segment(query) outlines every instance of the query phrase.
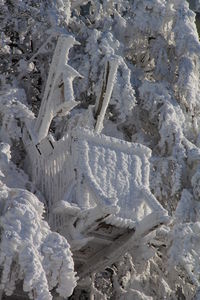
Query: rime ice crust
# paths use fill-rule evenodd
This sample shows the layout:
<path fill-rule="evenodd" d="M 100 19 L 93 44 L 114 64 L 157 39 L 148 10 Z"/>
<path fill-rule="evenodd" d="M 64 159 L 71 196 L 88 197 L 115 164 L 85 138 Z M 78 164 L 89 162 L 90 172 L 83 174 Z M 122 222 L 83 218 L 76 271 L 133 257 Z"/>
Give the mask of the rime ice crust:
<path fill-rule="evenodd" d="M 143 299 L 150 294 L 160 299 L 175 297 L 184 294 L 187 299 L 191 299 L 199 283 L 198 268 L 199 262 L 198 251 L 199 247 L 193 234 L 196 230 L 194 225 L 199 219 L 197 199 L 199 195 L 198 171 L 200 158 L 199 147 L 199 43 L 194 21 L 195 16 L 188 8 L 187 2 L 183 0 L 126 1 L 90 1 L 89 7 L 79 7 L 87 1 L 73 1 L 71 8 L 76 9 L 71 16 L 69 1 L 46 2 L 48 10 L 41 0 L 39 9 L 31 1 L 15 3 L 14 7 L 8 7 L 6 1 L 2 0 L 0 4 L 2 13 L 6 18 L 2 26 L 0 41 L 4 64 L 3 68 L 10 66 L 1 77 L 5 89 L 9 89 L 6 98 L 10 97 L 10 85 L 24 85 L 30 103 L 39 102 L 40 93 L 47 75 L 54 44 L 51 39 L 54 34 L 67 29 L 62 24 L 70 24 L 70 30 L 82 43 L 81 48 L 73 51 L 71 56 L 72 66 L 85 78 L 74 83 L 74 95 L 85 107 L 99 94 L 105 62 L 111 55 L 117 55 L 122 57 L 111 99 L 111 106 L 104 122 L 104 133 L 144 144 L 152 149 L 150 187 L 157 199 L 173 214 L 179 201 L 176 214 L 179 230 L 172 230 L 177 226 L 172 224 L 157 232 L 157 241 L 152 237 L 142 242 L 135 251 L 134 262 L 139 261 L 137 271 L 129 276 L 129 269 L 134 269 L 130 263 L 119 265 L 115 278 L 115 291 L 118 298 L 127 296 L 131 286 L 140 291 L 131 293 Z M 19 112 L 1 103 L 1 117 L 2 122 L 1 139 L 13 146 L 13 140 L 20 141 Z M 171 252 L 164 251 L 172 246 L 186 256 L 185 260 L 181 258 L 181 269 L 177 268 L 178 261 L 177 251 L 173 251 L 174 258 L 170 272 L 166 271 Z M 1 177 L 7 185 L 24 188 L 21 180 L 13 181 L 14 176 L 9 175 L 9 185 L 6 176 L 2 176 L 5 171 L 5 161 L 1 165 Z M 13 24 L 13 37 L 19 37 L 19 50 L 7 34 L 9 24 Z M 161 258 L 151 252 L 146 245 L 154 245 Z M 64 136 L 66 129 L 65 118 L 58 134 Z M 121 275 L 127 283 L 122 290 Z M 76 207 L 71 207 L 71 213 L 77 213 Z M 19 54 L 20 60 L 19 64 L 14 63 Z M 197 250 L 191 249 L 192 241 Z M 127 276 L 122 273 L 127 267 Z M 24 13 L 24 9 L 28 10 L 28 14 Z M 185 246 L 184 239 L 189 244 Z M 41 77 L 44 81 L 39 84 Z M 62 124 L 59 119 L 57 125 Z M 70 193 L 73 194 L 73 185 Z M 198 229 L 196 237 L 198 242 Z M 48 22 L 43 22 L 43 17 Z M 73 114 L 79 113 L 78 109 Z M 13 168 L 12 174 L 16 174 Z M 66 196 L 68 200 L 69 192 Z"/>
<path fill-rule="evenodd" d="M 27 186 L 34 191 L 34 187 L 29 181 L 27 176 L 10 161 L 11 157 L 10 148 L 9 144 L 0 143 L 0 165 L 1 169 L 0 178 L 0 218 L 1 232 L 0 255 L 0 264 L 2 269 L 2 273 L 0 287 L 8 295 L 12 295 L 19 280 L 23 281 L 23 290 L 28 293 L 30 298 L 37 299 L 52 299 L 52 295 L 49 291 L 56 287 L 58 293 L 64 297 L 71 295 L 76 284 L 76 274 L 74 271 L 74 264 L 70 247 L 65 238 L 51 231 L 48 224 L 43 218 L 44 210 L 44 205 L 33 193 L 26 191 Z"/>
<path fill-rule="evenodd" d="M 42 215 L 44 210 L 43 205 L 33 194 L 25 190 L 19 189 L 6 189 L 8 194 L 5 200 L 1 198 L 4 203 L 3 214 L 0 218 L 2 232 L 0 248 L 0 263 L 2 268 L 1 287 L 7 295 L 11 295 L 15 289 L 15 284 L 19 279 L 23 281 L 23 290 L 28 293 L 30 298 L 37 299 L 53 299 L 49 291 L 56 287 L 57 293 L 66 298 L 71 295 L 76 284 L 76 279 L 74 271 L 74 265 L 69 245 L 65 239 L 57 233 L 51 232 L 47 222 L 44 221 Z"/>

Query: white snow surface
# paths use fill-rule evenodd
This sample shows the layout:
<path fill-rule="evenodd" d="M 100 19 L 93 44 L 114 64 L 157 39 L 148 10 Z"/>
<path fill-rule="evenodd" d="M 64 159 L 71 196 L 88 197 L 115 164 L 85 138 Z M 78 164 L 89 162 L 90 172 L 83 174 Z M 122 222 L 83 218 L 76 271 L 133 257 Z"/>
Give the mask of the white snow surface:
<path fill-rule="evenodd" d="M 53 299 L 49 291 L 55 287 L 58 294 L 66 298 L 71 295 L 76 284 L 76 275 L 74 271 L 74 264 L 70 247 L 66 239 L 57 233 L 51 231 L 48 224 L 43 218 L 44 210 L 44 206 L 34 194 L 26 190 L 28 182 L 28 179 L 23 172 L 18 170 L 14 164 L 10 160 L 11 156 L 9 144 L 1 143 L 0 163 L 1 169 L 0 180 L 0 221 L 1 231 L 0 254 L 0 266 L 2 269 L 2 274 L 0 288 L 4 290 L 7 295 L 11 295 L 14 292 L 16 284 L 19 280 L 23 280 L 23 290 L 28 293 L 30 298 L 41 300 Z"/>
<path fill-rule="evenodd" d="M 83 179 L 84 184 L 93 190 L 92 198 L 95 195 L 100 198 L 97 202 L 97 206 L 118 206 L 120 210 L 117 215 L 121 218 L 124 219 L 132 220 L 132 222 L 137 222 L 153 211 L 164 211 L 160 205 L 152 195 L 149 188 L 149 169 L 150 167 L 149 160 L 151 153 L 150 149 L 140 144 L 128 142 L 114 138 L 108 137 L 102 134 L 95 134 L 89 130 L 79 129 L 73 134 L 75 138 L 73 149 L 74 156 L 78 159 L 77 167 L 78 173 Z M 94 205 L 94 200 L 90 199 L 89 205 Z M 83 196 L 83 191 L 79 194 Z M 80 184 L 78 188 L 82 188 Z"/>
<path fill-rule="evenodd" d="M 51 232 L 47 223 L 43 220 L 42 215 L 44 211 L 42 203 L 31 193 L 25 190 L 19 189 L 8 189 L 5 187 L 1 187 L 1 206 L 3 215 L 0 217 L 0 221 L 2 233 L 0 247 L 0 264 L 3 269 L 1 281 L 1 287 L 7 295 L 11 295 L 14 291 L 17 280 L 23 280 L 23 287 L 24 291 L 29 293 L 29 297 L 40 300 L 45 299 L 52 299 L 50 292 L 48 291 L 57 286 L 57 291 L 61 296 L 66 297 L 71 295 L 76 284 L 76 279 L 74 271 L 74 265 L 69 245 L 65 239 L 57 233 Z"/>

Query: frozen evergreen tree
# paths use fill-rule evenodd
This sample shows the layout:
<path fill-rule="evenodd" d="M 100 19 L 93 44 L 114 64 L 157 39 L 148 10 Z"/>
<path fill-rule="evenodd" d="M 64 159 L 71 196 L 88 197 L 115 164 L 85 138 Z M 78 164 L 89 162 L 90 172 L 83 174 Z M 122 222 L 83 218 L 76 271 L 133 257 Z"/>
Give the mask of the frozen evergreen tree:
<path fill-rule="evenodd" d="M 122 260 L 95 277 L 92 292 L 108 299 L 188 299 L 199 299 L 199 250 L 200 218 L 199 211 L 200 189 L 200 137 L 199 133 L 200 118 L 199 79 L 200 45 L 195 23 L 195 14 L 189 8 L 188 2 L 184 0 L 133 0 L 109 1 L 105 0 L 77 1 L 14 1 L 2 0 L 0 4 L 1 36 L 0 42 L 1 68 L 1 142 L 12 150 L 9 174 L 17 172 L 14 163 L 23 168 L 23 148 L 21 130 L 24 118 L 37 116 L 48 74 L 49 67 L 58 35 L 62 33 L 72 35 L 80 44 L 73 47 L 69 53 L 69 62 L 84 78 L 76 78 L 73 85 L 75 98 L 80 104 L 70 115 L 55 117 L 50 128 L 56 138 L 62 137 L 68 129 L 81 122 L 87 127 L 91 125 L 84 116 L 89 106 L 97 103 L 102 87 L 105 66 L 108 61 L 116 60 L 118 64 L 116 80 L 104 122 L 103 134 L 142 144 L 152 149 L 150 185 L 152 193 L 167 210 L 172 218 L 170 225 L 162 227 L 146 238 L 145 244 L 137 244 Z M 31 182 L 25 184 L 13 179 L 11 175 L 7 176 L 2 175 L 2 213 L 1 222 L 2 232 L 0 261 L 4 270 L 2 288 L 8 293 L 13 292 L 15 277 L 25 279 L 25 291 L 38 294 L 37 282 L 26 284 L 25 274 L 30 266 L 21 262 L 22 248 L 18 247 L 19 240 L 11 239 L 13 246 L 8 245 L 9 240 L 6 235 L 9 215 L 14 216 L 22 207 L 26 206 L 27 216 L 31 218 L 29 211 L 33 211 L 38 219 L 37 230 L 41 231 L 41 238 L 37 243 L 33 258 L 40 263 L 45 299 L 51 297 L 48 291 L 60 283 L 48 275 L 52 266 L 49 252 L 54 238 L 58 240 L 58 252 L 62 254 L 65 262 L 66 254 L 62 248 L 68 243 L 59 235 L 50 232 L 45 222 L 46 232 L 42 233 L 41 206 L 26 190 L 36 193 L 39 199 L 43 199 Z M 17 263 L 13 279 L 10 265 L 13 259 Z M 8 169 L 4 159 L 0 164 L 2 174 Z M 5 258 L 6 247 L 11 248 L 10 261 Z M 27 244 L 31 247 L 32 232 L 30 228 Z M 47 252 L 42 252 L 43 243 L 47 244 Z M 18 224 L 26 221 L 20 214 Z M 23 182 L 28 181 L 25 174 L 21 174 Z M 65 268 L 57 271 L 64 274 L 69 269 Z M 12 278 L 8 285 L 6 289 L 8 278 Z M 18 235 L 17 225 L 13 225 Z M 62 281 L 60 289 L 64 288 Z M 68 295 L 63 292 L 62 296 Z"/>

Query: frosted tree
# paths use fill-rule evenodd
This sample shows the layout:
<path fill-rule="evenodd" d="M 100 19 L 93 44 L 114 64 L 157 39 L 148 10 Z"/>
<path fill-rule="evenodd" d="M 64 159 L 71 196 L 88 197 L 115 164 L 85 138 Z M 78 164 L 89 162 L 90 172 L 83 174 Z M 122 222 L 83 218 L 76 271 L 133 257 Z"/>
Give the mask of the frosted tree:
<path fill-rule="evenodd" d="M 43 92 L 44 85 L 48 74 L 48 65 L 50 61 L 50 58 L 55 46 L 55 39 L 57 35 L 65 30 L 70 17 L 70 1 L 25 1 L 6 1 L 2 0 L 0 4 L 1 10 L 0 18 L 1 22 L 1 36 L 0 40 L 2 61 L 1 62 L 1 84 L 3 89 L 10 84 L 15 87 L 23 87 L 28 95 L 27 100 L 35 112 L 38 106 L 37 102 L 40 98 L 40 93 Z"/>
<path fill-rule="evenodd" d="M 27 116 L 34 118 L 28 107 L 29 104 L 32 111 L 37 110 L 38 96 L 46 79 L 48 70 L 48 52 L 52 53 L 55 43 L 52 41 L 68 22 L 70 3 L 49 3 L 30 1 L 26 2 L 18 1 L 1 1 L 1 14 L 0 19 L 2 31 L 0 41 L 1 47 L 1 73 L 0 77 L 1 83 L 1 111 L 0 115 L 1 121 L 1 129 L 0 178 L 1 185 L 0 208 L 1 240 L 0 247 L 1 281 L 0 286 L 1 294 L 12 295 L 19 283 L 23 282 L 23 289 L 29 298 L 36 299 L 52 299 L 51 291 L 56 294 L 66 298 L 71 295 L 76 284 L 77 279 L 74 270 L 74 264 L 70 247 L 65 238 L 51 231 L 48 224 L 44 220 L 45 212 L 44 208 L 45 202 L 41 194 L 28 179 L 28 176 L 16 166 L 22 167 L 24 159 L 24 148 L 21 140 L 22 134 L 22 124 Z M 36 67 L 37 62 L 41 68 Z M 47 42 L 50 36 L 50 43 Z"/>
<path fill-rule="evenodd" d="M 90 128 L 91 124 L 87 120 L 88 107 L 98 102 L 107 63 L 114 60 L 119 64 L 111 98 L 103 124 L 103 133 L 129 141 L 142 143 L 152 150 L 151 167 L 151 189 L 154 195 L 167 210 L 172 217 L 171 225 L 162 227 L 146 238 L 145 244 L 138 244 L 119 262 L 112 266 L 103 273 L 94 276 L 94 290 L 108 299 L 177 299 L 190 299 L 199 297 L 199 204 L 200 178 L 199 163 L 200 157 L 199 140 L 199 60 L 200 46 L 195 23 L 195 15 L 189 8 L 189 4 L 184 0 L 104 1 L 37 1 L 15 2 L 6 0 L 0 2 L 2 27 L 1 40 L 2 70 L 1 79 L 3 100 L 1 107 L 1 141 L 10 144 L 13 156 L 12 160 L 22 167 L 23 163 L 22 155 L 24 151 L 21 141 L 21 120 L 29 114 L 31 119 L 29 108 L 37 115 L 48 73 L 48 66 L 54 50 L 57 36 L 62 33 L 73 35 L 80 44 L 70 50 L 69 59 L 71 66 L 84 77 L 75 79 L 73 87 L 76 100 L 81 104 L 72 111 L 71 115 L 54 119 L 51 126 L 52 134 L 57 138 L 63 136 L 68 129 L 81 122 Z M 45 233 L 38 244 L 36 257 L 45 257 L 45 262 L 49 254 L 43 254 L 41 246 L 50 234 Z M 57 285 L 47 275 L 46 265 L 40 265 L 43 270 L 44 287 Z M 3 177 L 6 193 L 12 193 L 12 188 L 22 188 L 19 182 L 15 187 Z M 3 225 L 6 229 L 6 207 L 11 205 L 8 199 L 5 205 Z M 17 276 L 29 266 L 22 266 L 19 261 Z M 27 291 L 31 293 L 37 288 L 29 283 Z M 32 196 L 27 208 L 31 205 L 36 208 Z M 67 242 L 56 235 L 61 244 Z M 29 189 L 33 192 L 35 188 L 29 183 Z M 16 248 L 20 256 L 21 250 Z"/>
<path fill-rule="evenodd" d="M 74 264 L 70 247 L 66 240 L 57 233 L 52 233 L 47 223 L 43 218 L 44 210 L 44 206 L 34 194 L 27 191 L 27 185 L 31 188 L 31 184 L 28 180 L 27 176 L 14 165 L 10 159 L 11 158 L 9 145 L 5 143 L 0 143 L 0 164 L 1 168 L 0 179 L 1 188 L 0 199 L 0 220 L 1 232 L 0 255 L 0 263 L 2 271 L 1 275 L 0 290 L 9 296 L 14 292 L 17 284 L 21 281 L 23 282 L 23 290 L 28 293 L 29 299 L 53 299 L 49 291 L 56 287 L 56 291 L 60 296 L 67 297 L 71 295 L 76 284 L 76 278 L 74 270 Z"/>

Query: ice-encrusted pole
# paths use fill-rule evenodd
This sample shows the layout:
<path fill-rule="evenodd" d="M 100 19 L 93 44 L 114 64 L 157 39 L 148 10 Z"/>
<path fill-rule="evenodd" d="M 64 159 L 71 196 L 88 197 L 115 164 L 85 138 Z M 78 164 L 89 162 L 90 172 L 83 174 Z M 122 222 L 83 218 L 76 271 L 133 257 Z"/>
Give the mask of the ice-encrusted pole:
<path fill-rule="evenodd" d="M 95 112 L 95 116 L 97 120 L 96 123 L 95 127 L 95 131 L 96 133 L 100 133 L 102 131 L 103 127 L 103 122 L 108 105 L 109 104 L 113 89 L 116 77 L 117 71 L 119 64 L 119 60 L 115 57 L 114 57 L 107 62 L 107 64 L 104 76 L 102 88 L 99 100 L 97 104 L 98 105 Z"/>
<path fill-rule="evenodd" d="M 47 136 L 52 119 L 58 114 L 62 115 L 66 115 L 72 108 L 78 104 L 78 102 L 74 101 L 73 85 L 72 84 L 75 77 L 82 77 L 77 71 L 67 64 L 68 62 L 68 56 L 70 48 L 75 44 L 78 44 L 75 39 L 71 36 L 61 35 L 58 39 L 57 45 L 54 53 L 47 81 L 44 94 L 38 116 L 35 123 L 33 137 L 35 143 L 37 143 Z"/>

